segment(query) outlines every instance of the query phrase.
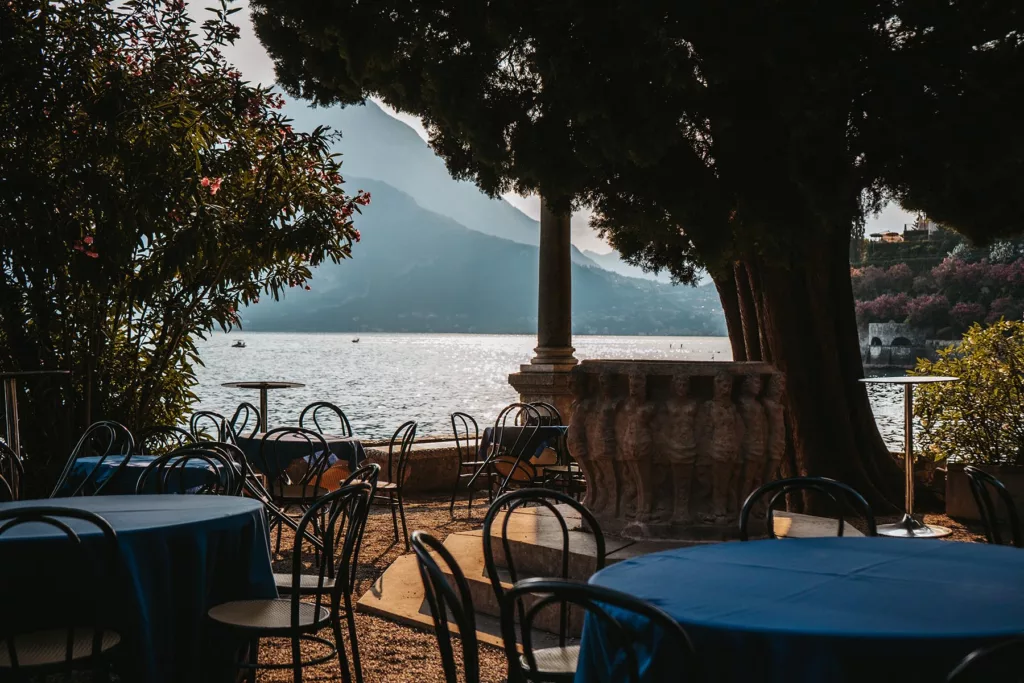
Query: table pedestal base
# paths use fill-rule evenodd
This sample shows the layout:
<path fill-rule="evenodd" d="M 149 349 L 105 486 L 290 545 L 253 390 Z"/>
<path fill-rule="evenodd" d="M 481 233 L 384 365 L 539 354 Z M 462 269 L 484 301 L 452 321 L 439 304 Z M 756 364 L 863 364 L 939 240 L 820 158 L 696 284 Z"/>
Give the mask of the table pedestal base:
<path fill-rule="evenodd" d="M 897 523 L 881 525 L 877 528 L 878 535 L 883 536 L 903 538 L 941 538 L 949 535 L 953 532 L 947 527 L 925 525 L 908 514 L 905 514 L 902 520 Z"/>

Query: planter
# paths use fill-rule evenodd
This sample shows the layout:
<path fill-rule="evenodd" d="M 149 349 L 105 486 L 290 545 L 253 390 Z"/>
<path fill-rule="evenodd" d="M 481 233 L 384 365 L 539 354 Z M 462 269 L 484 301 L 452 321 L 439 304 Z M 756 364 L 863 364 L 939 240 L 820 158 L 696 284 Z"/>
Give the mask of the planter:
<path fill-rule="evenodd" d="M 568 433 L 569 449 L 587 476 L 588 488 L 584 504 L 593 512 L 605 532 L 635 538 L 694 540 L 725 540 L 736 536 L 739 510 L 748 494 L 775 474 L 786 445 L 781 399 L 784 386 L 784 376 L 767 363 L 586 360 L 572 372 L 574 410 Z"/>
<path fill-rule="evenodd" d="M 969 479 L 963 471 L 965 465 L 960 462 L 947 465 L 946 484 L 946 515 L 957 519 L 980 520 L 979 512 L 971 491 Z M 979 465 L 980 469 L 998 478 L 1006 487 L 1013 497 L 1018 509 L 1024 509 L 1024 466 L 1008 465 Z"/>

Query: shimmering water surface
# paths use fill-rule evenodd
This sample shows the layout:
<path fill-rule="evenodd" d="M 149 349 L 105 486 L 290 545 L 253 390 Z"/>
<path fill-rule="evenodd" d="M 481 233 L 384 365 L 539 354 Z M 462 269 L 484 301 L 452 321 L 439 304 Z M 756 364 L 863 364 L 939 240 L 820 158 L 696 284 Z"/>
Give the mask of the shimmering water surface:
<path fill-rule="evenodd" d="M 326 400 L 342 406 L 358 434 L 365 438 L 385 438 L 404 420 L 417 419 L 421 435 L 437 435 L 449 433 L 448 415 L 457 410 L 470 413 L 483 423 L 492 420 L 501 407 L 517 399 L 506 378 L 531 357 L 536 338 L 527 335 L 361 334 L 356 344 L 352 335 L 300 333 L 246 333 L 229 335 L 218 334 L 199 346 L 205 366 L 199 369 L 199 407 L 230 415 L 240 401 L 258 404 L 258 392 L 221 387 L 222 382 L 270 380 L 301 382 L 305 388 L 270 391 L 268 416 L 272 425 L 296 424 L 300 408 L 315 400 Z M 730 360 L 732 354 L 726 337 L 656 337 L 578 336 L 574 338 L 577 358 L 618 358 L 684 360 Z M 902 432 L 901 387 L 882 385 L 869 388 L 875 413 L 889 446 L 899 450 Z M 235 339 L 245 340 L 246 349 L 231 348 Z"/>

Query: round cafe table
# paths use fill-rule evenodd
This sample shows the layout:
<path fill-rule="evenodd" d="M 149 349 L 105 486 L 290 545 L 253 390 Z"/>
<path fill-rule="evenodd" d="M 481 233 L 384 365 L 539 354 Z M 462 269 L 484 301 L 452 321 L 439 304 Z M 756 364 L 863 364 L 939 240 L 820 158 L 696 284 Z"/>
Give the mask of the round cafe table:
<path fill-rule="evenodd" d="M 973 650 L 1024 631 L 1024 551 L 1010 547 L 929 540 L 911 544 L 876 538 L 824 538 L 720 543 L 656 553 L 622 561 L 595 574 L 589 582 L 628 593 L 662 608 L 689 633 L 699 658 L 700 674 L 689 680 L 746 683 L 762 681 L 815 682 L 942 681 L 957 662 Z M 622 650 L 608 643 L 599 622 L 586 618 L 575 681 L 591 683 L 625 680 L 615 666 L 623 657 Z M 663 651 L 655 633 L 634 615 L 611 609 L 611 614 L 641 631 L 637 650 L 643 682 L 678 680 L 679 653 Z"/>
<path fill-rule="evenodd" d="M 81 591 L 104 591 L 102 602 L 110 612 L 104 615 L 104 623 L 122 636 L 117 664 L 123 680 L 148 682 L 212 680 L 214 672 L 225 666 L 229 675 L 235 645 L 211 628 L 206 611 L 219 602 L 277 597 L 272 571 L 263 508 L 259 501 L 238 497 L 185 495 L 146 495 L 142 496 L 103 496 L 24 501 L 0 504 L 0 510 L 41 505 L 89 510 L 105 518 L 117 533 L 119 552 L 117 572 L 101 584 L 89 583 L 67 564 L 68 543 L 54 528 L 26 523 L 0 536 L 0 624 L 17 624 L 20 615 L 66 610 Z M 70 520 L 70 527 L 83 531 L 83 539 L 98 535 L 94 527 Z"/>
<path fill-rule="evenodd" d="M 222 386 L 227 388 L 250 389 L 255 389 L 260 391 L 260 431 L 265 433 L 268 429 L 268 391 L 271 389 L 279 389 L 300 388 L 305 386 L 304 384 L 295 382 L 279 381 L 242 381 L 222 383 Z"/>
<path fill-rule="evenodd" d="M 934 525 L 926 525 L 913 517 L 914 493 L 915 483 L 913 461 L 913 389 L 915 385 L 942 382 L 952 382 L 959 381 L 958 377 L 940 376 L 901 376 L 899 377 L 877 377 L 860 379 L 862 383 L 885 384 L 899 384 L 904 386 L 905 488 L 905 514 L 899 522 L 881 525 L 877 529 L 878 535 L 902 538 L 937 538 L 951 535 L 951 530 L 945 527 Z"/>

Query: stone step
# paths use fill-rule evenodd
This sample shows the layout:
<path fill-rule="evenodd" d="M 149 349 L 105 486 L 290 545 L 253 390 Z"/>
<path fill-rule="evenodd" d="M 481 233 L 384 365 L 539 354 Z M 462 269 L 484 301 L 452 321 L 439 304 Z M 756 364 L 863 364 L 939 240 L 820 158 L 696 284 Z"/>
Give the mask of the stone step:
<path fill-rule="evenodd" d="M 356 610 L 409 626 L 430 631 L 434 630 L 433 620 L 425 596 L 415 554 L 408 554 L 399 557 L 357 602 Z M 477 638 L 478 642 L 498 647 L 504 647 L 499 618 L 477 612 L 476 617 Z M 556 647 L 559 641 L 554 634 L 536 630 L 532 635 L 534 648 Z M 459 633 L 458 625 L 449 620 L 450 628 L 455 635 Z M 579 644 L 576 640 L 567 644 Z"/>

